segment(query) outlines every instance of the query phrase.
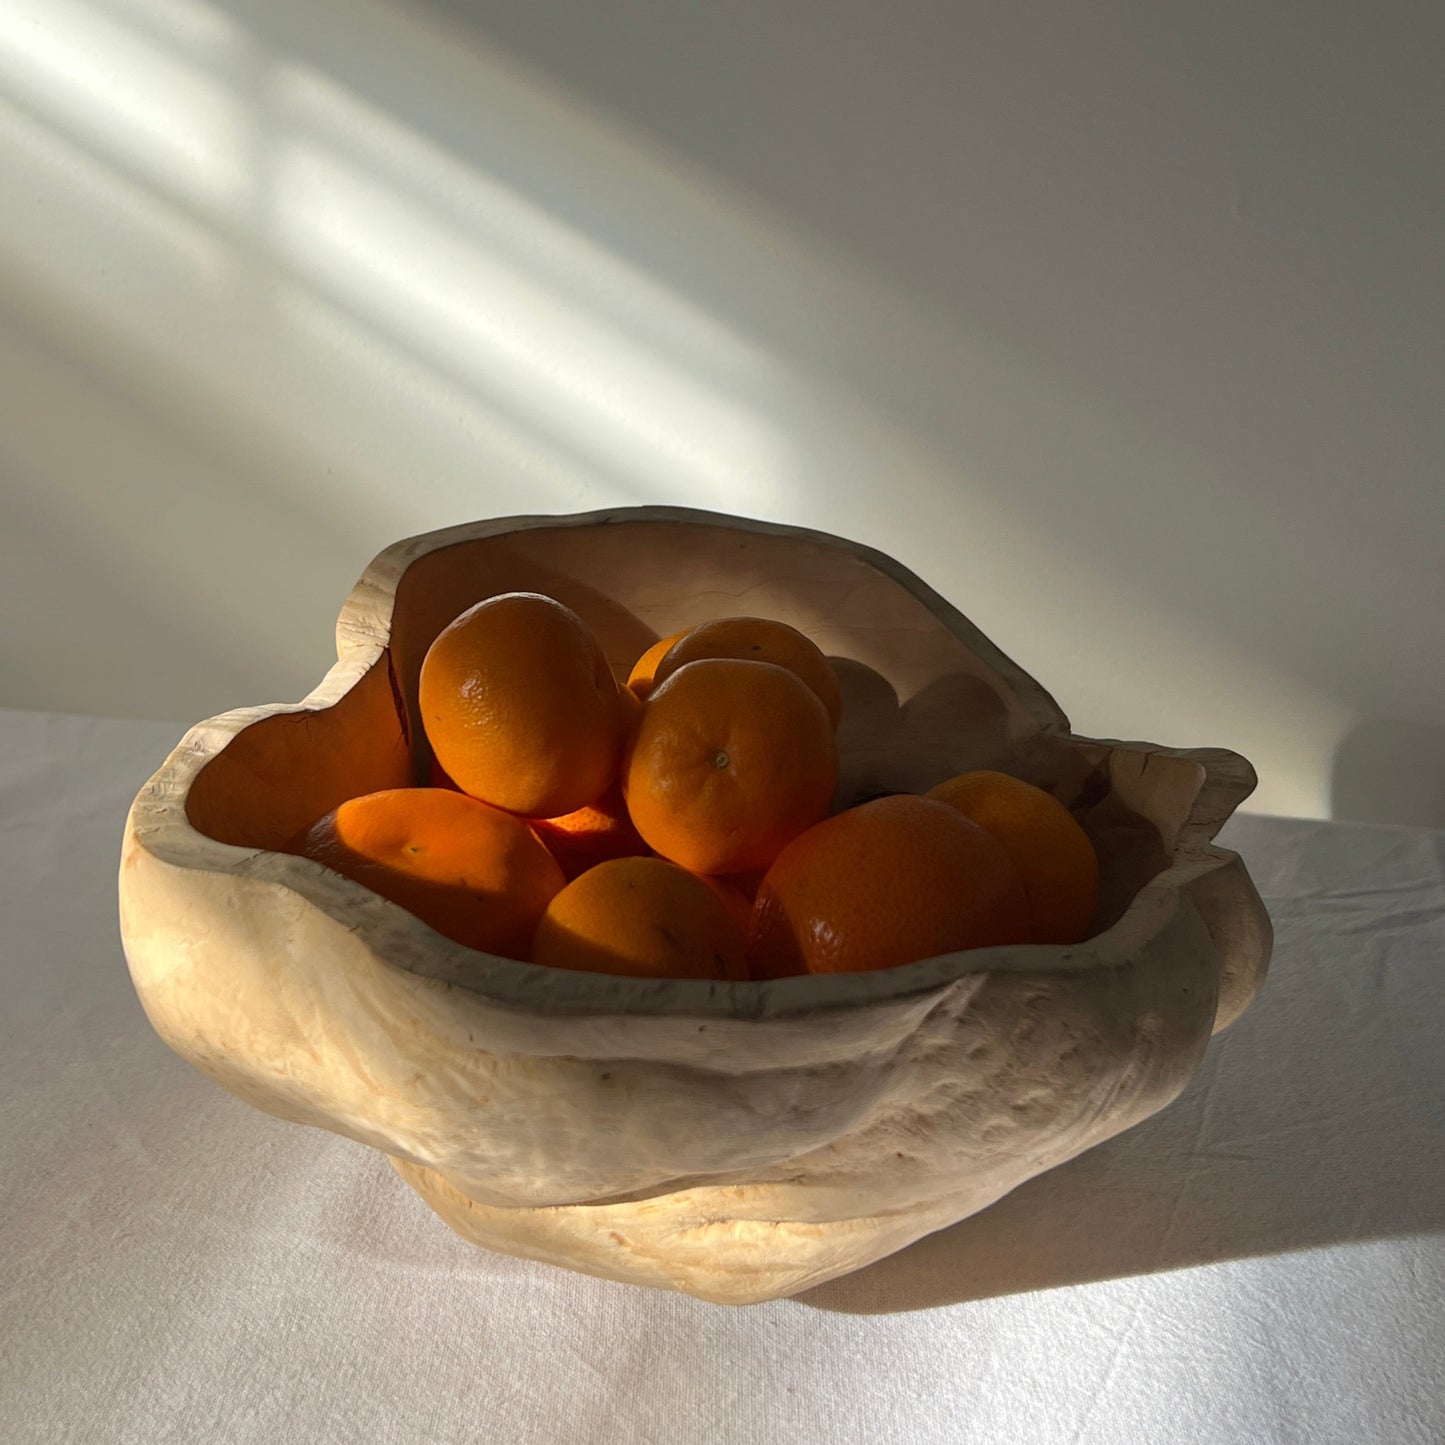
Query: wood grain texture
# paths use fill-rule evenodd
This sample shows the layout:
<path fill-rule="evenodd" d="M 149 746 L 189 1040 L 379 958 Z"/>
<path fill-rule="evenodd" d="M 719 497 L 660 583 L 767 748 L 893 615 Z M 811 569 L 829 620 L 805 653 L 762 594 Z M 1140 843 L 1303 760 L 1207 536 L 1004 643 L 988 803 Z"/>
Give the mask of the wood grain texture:
<path fill-rule="evenodd" d="M 1261 984 L 1271 948 L 1268 918 L 1237 856 L 1212 845 L 1215 831 L 1254 784 L 1250 766 L 1232 753 L 1075 738 L 1055 702 L 948 604 L 887 556 L 822 534 L 678 509 L 642 508 L 600 514 L 495 520 L 410 539 L 383 552 L 360 580 L 338 619 L 338 663 L 303 704 L 231 712 L 192 729 L 134 801 L 121 860 L 121 929 L 136 990 L 157 1032 L 194 1065 L 258 1108 L 374 1144 L 454 1230 L 493 1249 L 734 1304 L 779 1296 L 855 1269 L 982 1208 L 1023 1181 L 1135 1123 L 1174 1099 L 1194 1072 L 1212 1031 L 1237 1018 Z M 619 673 L 656 637 L 709 617 L 747 612 L 792 621 L 834 658 L 844 696 L 839 803 L 893 790 L 920 790 L 967 767 L 1003 767 L 1046 786 L 1074 810 L 1100 850 L 1103 882 L 1095 935 L 1079 946 L 979 949 L 877 973 L 733 984 L 637 980 L 550 970 L 478 953 L 439 937 L 416 918 L 314 862 L 276 850 L 343 797 L 425 776 L 429 761 L 416 719 L 416 678 L 430 637 L 472 601 L 519 587 L 559 596 L 593 625 Z"/>

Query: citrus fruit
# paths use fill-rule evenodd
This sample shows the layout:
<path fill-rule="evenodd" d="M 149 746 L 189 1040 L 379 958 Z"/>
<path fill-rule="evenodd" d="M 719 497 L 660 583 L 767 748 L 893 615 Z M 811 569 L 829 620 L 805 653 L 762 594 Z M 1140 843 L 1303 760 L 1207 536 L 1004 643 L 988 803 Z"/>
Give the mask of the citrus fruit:
<path fill-rule="evenodd" d="M 784 848 L 760 884 L 749 937 L 749 967 L 756 978 L 883 969 L 954 951 L 1021 941 L 1028 931 L 1026 902 L 1018 872 L 1004 847 L 984 829 L 944 803 L 913 795 L 891 795 L 862 804 L 818 823 Z"/>
<path fill-rule="evenodd" d="M 633 666 L 627 680 L 627 685 L 639 699 L 645 700 L 654 685 L 655 673 L 658 664 L 672 646 L 686 635 L 685 630 L 670 635 L 661 639 L 646 650 Z"/>
<path fill-rule="evenodd" d="M 826 814 L 837 781 L 838 757 L 832 726 L 821 701 L 793 672 L 771 663 L 730 659 L 706 659 L 684 665 L 654 688 L 633 734 L 622 765 L 621 786 L 631 818 L 642 838 L 659 854 L 699 874 L 735 873 L 766 868 L 787 842 Z"/>
<path fill-rule="evenodd" d="M 620 857 L 645 855 L 650 850 L 632 824 L 619 789 L 614 785 L 595 802 L 573 812 L 554 818 L 532 820 L 532 827 L 557 860 L 569 881 L 601 862 Z"/>
<path fill-rule="evenodd" d="M 464 794 L 441 788 L 399 788 L 350 799 L 312 825 L 291 849 L 318 861 L 411 912 L 444 936 L 474 948 L 525 961 L 538 920 L 565 881 L 557 862 L 523 820 Z"/>
<path fill-rule="evenodd" d="M 990 832 L 1009 853 L 1018 868 L 1028 900 L 1035 942 L 1056 944 L 1076 943 L 1086 936 L 1099 899 L 1099 863 L 1091 841 L 1067 808 L 1047 791 L 1002 772 L 979 770 L 958 775 L 930 789 L 927 795 L 959 810 Z"/>
<path fill-rule="evenodd" d="M 613 781 L 627 724 L 625 703 L 601 648 L 582 620 L 566 606 L 539 594 L 519 592 L 499 595 L 472 606 L 442 630 L 425 655 L 420 675 L 420 712 L 426 736 L 442 768 L 465 793 L 524 817 L 552 817 L 592 804 Z"/>
<path fill-rule="evenodd" d="M 654 687 L 687 663 L 708 658 L 730 658 L 774 663 L 793 672 L 817 694 L 835 728 L 842 713 L 841 693 L 831 666 L 819 648 L 800 631 L 781 621 L 751 617 L 732 617 L 705 622 L 680 635 L 654 664 Z"/>
<path fill-rule="evenodd" d="M 532 956 L 534 962 L 552 967 L 653 978 L 745 979 L 744 934 L 727 907 L 704 880 L 661 858 L 617 858 L 597 865 L 567 885 L 550 901 L 537 928 Z"/>

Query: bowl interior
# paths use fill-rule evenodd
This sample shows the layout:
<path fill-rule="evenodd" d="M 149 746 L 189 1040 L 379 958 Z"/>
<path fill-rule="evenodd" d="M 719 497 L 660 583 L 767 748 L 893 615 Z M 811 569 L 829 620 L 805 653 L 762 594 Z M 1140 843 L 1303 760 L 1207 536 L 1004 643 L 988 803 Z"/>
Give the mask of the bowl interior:
<path fill-rule="evenodd" d="M 619 678 L 657 637 L 720 615 L 758 615 L 786 620 L 811 637 L 833 661 L 843 694 L 838 806 L 890 791 L 921 791 L 956 772 L 985 767 L 1004 769 L 1037 782 L 1072 807 L 1102 855 L 1103 893 L 1096 929 L 1114 923 L 1143 883 L 1163 869 L 1203 781 L 1204 769 L 1187 759 L 1153 755 L 1145 770 L 1107 746 L 1068 738 L 1067 721 L 1051 699 L 947 604 L 888 560 L 828 538 L 713 522 L 639 519 L 529 526 L 429 547 L 429 538 L 402 545 L 387 645 L 359 679 L 326 705 L 261 716 L 240 730 L 198 773 L 187 795 L 187 816 L 195 829 L 221 842 L 277 851 L 341 800 L 372 790 L 428 781 L 431 761 L 416 709 L 419 669 L 431 640 L 458 612 L 491 595 L 514 590 L 540 591 L 567 603 L 592 626 Z"/>

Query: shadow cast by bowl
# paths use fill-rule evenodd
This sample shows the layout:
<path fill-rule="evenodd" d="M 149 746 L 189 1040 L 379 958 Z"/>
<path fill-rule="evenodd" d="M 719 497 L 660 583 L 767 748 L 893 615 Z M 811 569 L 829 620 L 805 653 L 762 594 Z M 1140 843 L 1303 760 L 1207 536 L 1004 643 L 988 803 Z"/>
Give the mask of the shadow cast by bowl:
<path fill-rule="evenodd" d="M 890 1313 L 1354 1242 L 1445 1232 L 1445 1157 L 1439 1134 L 1445 1119 L 1445 1062 L 1435 1033 L 1445 989 L 1429 949 L 1415 949 L 1412 962 L 1363 968 L 1352 929 L 1329 935 L 1316 919 L 1310 946 L 1289 948 L 1289 905 L 1270 903 L 1284 934 L 1268 986 L 1245 1017 L 1213 1044 L 1198 1075 L 1174 1106 L 1078 1158 L 1021 1186 L 992 1207 L 865 1269 L 798 1295 L 800 1305 L 849 1313 Z M 1406 1008 L 1379 1006 L 1382 987 L 1417 1002 Z"/>

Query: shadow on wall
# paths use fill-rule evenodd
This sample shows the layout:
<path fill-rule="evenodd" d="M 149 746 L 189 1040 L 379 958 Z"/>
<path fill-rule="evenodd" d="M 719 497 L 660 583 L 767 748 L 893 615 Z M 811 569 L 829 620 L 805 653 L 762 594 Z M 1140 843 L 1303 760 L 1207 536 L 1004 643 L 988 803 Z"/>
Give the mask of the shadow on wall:
<path fill-rule="evenodd" d="M 767 204 L 851 265 L 780 288 L 765 266 L 748 279 L 752 305 L 724 273 L 696 274 L 697 291 L 748 313 L 757 333 L 836 378 L 966 485 L 923 537 L 880 510 L 870 541 L 911 533 L 906 557 L 1054 691 L 1081 731 L 1234 747 L 1258 765 L 1257 810 L 1328 816 L 1330 758 L 1354 717 L 1445 718 L 1440 674 L 1413 661 L 1445 652 L 1445 612 L 1435 600 L 1445 567 L 1445 509 L 1436 479 L 1445 471 L 1445 309 L 1438 304 L 1436 240 L 1445 221 L 1445 130 L 1436 124 L 1443 10 L 1423 0 L 1377 10 L 1272 8 L 1174 7 L 1165 23 L 1126 8 L 932 6 L 901 23 L 888 7 L 838 7 L 825 0 L 676 7 L 667 15 L 620 0 L 541 7 L 518 0 L 430 1 Z M 680 259 L 644 216 L 615 207 L 595 218 L 603 233 L 673 273 Z M 847 493 L 853 460 L 874 461 L 845 425 L 833 453 L 815 439 L 802 456 L 836 458 L 838 490 Z M 1168 609 L 1152 635 L 1138 605 Z M 898 494 L 908 473 L 879 469 Z"/>
<path fill-rule="evenodd" d="M 1343 740 L 1334 758 L 1331 816 L 1338 819 L 1379 823 L 1415 824 L 1445 829 L 1445 725 L 1376 719 L 1356 726 Z"/>
<path fill-rule="evenodd" d="M 417 14 L 377 3 L 174 0 L 51 0 L 0 8 L 0 397 L 14 420 L 0 464 L 0 572 L 33 624 L 8 642 L 0 704 L 183 718 L 310 689 L 329 660 L 336 609 L 369 556 L 398 537 L 462 519 L 665 500 L 768 513 L 795 486 L 787 444 L 757 402 L 773 378 L 767 356 L 720 320 L 526 194 L 546 178 L 570 194 L 609 174 L 634 195 L 666 194 L 666 170 L 628 158 L 637 150 L 480 47 L 460 47 Z M 414 121 L 435 98 L 467 143 L 439 146 Z M 497 156 L 521 171 L 520 187 L 497 175 Z"/>
<path fill-rule="evenodd" d="M 1445 342 L 1432 296 L 1443 132 L 1417 123 L 1436 86 L 1415 26 L 1315 16 L 1305 35 L 1281 17 L 1181 16 L 1168 33 L 1059 6 L 1042 27 L 1028 7 L 936 7 L 901 26 L 887 8 L 827 4 L 640 7 L 624 1 L 14 0 L 0 7 L 0 397 L 13 412 L 0 516 L 0 577 L 29 607 L 0 701 L 179 717 L 307 690 L 326 661 L 335 609 L 369 555 L 399 536 L 475 517 L 666 500 L 826 528 L 890 551 L 940 590 L 1057 696 L 1081 732 L 1236 748 L 1259 768 L 1258 809 L 1318 816 L 1328 810 L 1330 758 L 1354 715 L 1445 716 L 1437 685 L 1408 659 L 1445 652 L 1445 619 L 1429 602 L 1444 559 L 1429 486 L 1445 455 Z M 216 640 L 205 677 L 177 666 L 197 631 Z M 123 575 L 99 585 L 97 554 Z"/>

